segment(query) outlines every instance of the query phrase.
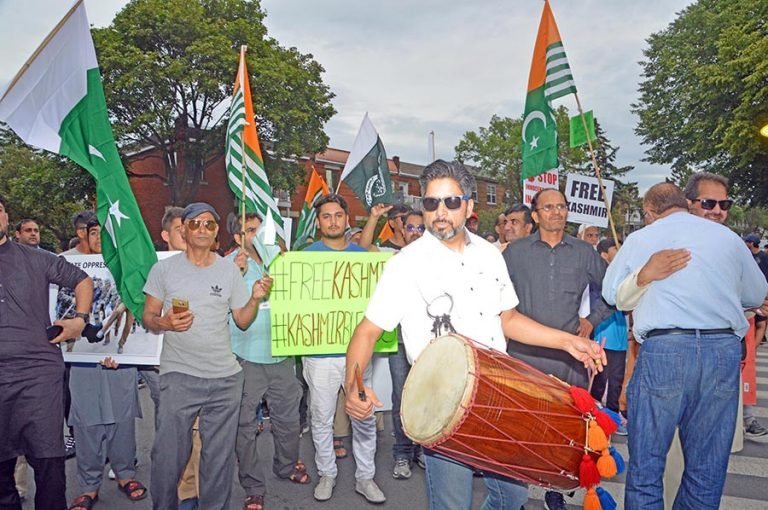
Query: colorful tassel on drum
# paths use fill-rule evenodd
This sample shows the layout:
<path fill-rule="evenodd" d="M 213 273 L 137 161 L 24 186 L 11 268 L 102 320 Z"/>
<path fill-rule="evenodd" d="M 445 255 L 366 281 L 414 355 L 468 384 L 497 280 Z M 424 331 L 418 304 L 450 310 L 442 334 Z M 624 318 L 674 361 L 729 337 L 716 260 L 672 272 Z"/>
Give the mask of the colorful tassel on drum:
<path fill-rule="evenodd" d="M 579 473 L 579 477 L 580 487 L 589 488 L 599 484 L 600 480 L 600 474 L 593 460 L 590 455 L 585 453 L 580 464 Z"/>
<path fill-rule="evenodd" d="M 618 427 L 621 425 L 621 415 L 617 412 L 605 407 L 600 408 L 600 410 L 610 417 Z"/>
<path fill-rule="evenodd" d="M 589 488 L 586 493 L 583 502 L 583 510 L 603 510 L 600 500 L 594 488 Z"/>
<path fill-rule="evenodd" d="M 568 388 L 575 406 L 582 414 L 591 413 L 596 409 L 596 402 L 589 393 L 585 389 L 572 385 Z"/>
<path fill-rule="evenodd" d="M 611 478 L 617 474 L 617 467 L 616 463 L 608 449 L 603 449 L 600 457 L 597 462 L 597 468 L 602 478 Z"/>
<path fill-rule="evenodd" d="M 609 444 L 605 433 L 601 427 L 593 420 L 590 420 L 588 427 L 588 448 L 595 452 L 599 452 L 608 448 Z"/>
<path fill-rule="evenodd" d="M 598 424 L 602 429 L 607 437 L 609 436 L 617 431 L 617 425 L 611 417 L 607 413 L 602 410 L 597 410 L 594 414 L 596 420 Z"/>
<path fill-rule="evenodd" d="M 597 496 L 599 499 L 602 510 L 617 510 L 617 504 L 613 497 L 605 490 L 597 486 L 596 490 Z"/>
<path fill-rule="evenodd" d="M 623 458 L 619 452 L 618 453 L 612 445 L 609 449 L 610 454 L 613 458 L 616 464 L 617 474 L 620 474 L 624 472 L 626 466 Z"/>

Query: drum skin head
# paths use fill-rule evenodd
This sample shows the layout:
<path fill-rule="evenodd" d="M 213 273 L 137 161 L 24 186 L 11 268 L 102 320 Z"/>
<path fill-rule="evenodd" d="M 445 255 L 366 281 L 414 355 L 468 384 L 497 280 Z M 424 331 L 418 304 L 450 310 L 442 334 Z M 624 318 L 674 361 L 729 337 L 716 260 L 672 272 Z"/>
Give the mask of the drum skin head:
<path fill-rule="evenodd" d="M 472 350 L 459 337 L 447 335 L 434 340 L 421 354 L 412 366 L 404 387 L 401 402 L 401 413 L 403 430 L 413 441 L 428 447 L 438 443 L 443 439 L 449 437 L 455 428 L 460 424 L 473 397 L 475 361 Z"/>

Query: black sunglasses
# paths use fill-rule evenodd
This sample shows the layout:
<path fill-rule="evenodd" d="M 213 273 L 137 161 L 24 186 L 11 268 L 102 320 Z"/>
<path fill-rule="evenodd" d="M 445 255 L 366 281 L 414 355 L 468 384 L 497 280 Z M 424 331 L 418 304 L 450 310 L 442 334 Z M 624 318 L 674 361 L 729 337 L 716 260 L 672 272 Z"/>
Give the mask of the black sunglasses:
<path fill-rule="evenodd" d="M 724 200 L 706 199 L 693 199 L 692 202 L 700 202 L 701 208 L 705 210 L 714 210 L 715 205 L 719 205 L 720 209 L 726 212 L 733 205 L 734 201 L 729 199 Z"/>
<path fill-rule="evenodd" d="M 405 228 L 407 232 L 412 233 L 419 231 L 418 232 L 423 234 L 425 231 L 425 225 L 421 224 L 422 225 L 406 224 Z"/>
<path fill-rule="evenodd" d="M 469 200 L 470 197 L 466 195 L 455 195 L 441 198 L 431 197 L 422 197 L 422 206 L 425 211 L 430 212 L 436 211 L 442 201 L 445 205 L 445 207 L 450 210 L 460 209 L 462 201 Z"/>

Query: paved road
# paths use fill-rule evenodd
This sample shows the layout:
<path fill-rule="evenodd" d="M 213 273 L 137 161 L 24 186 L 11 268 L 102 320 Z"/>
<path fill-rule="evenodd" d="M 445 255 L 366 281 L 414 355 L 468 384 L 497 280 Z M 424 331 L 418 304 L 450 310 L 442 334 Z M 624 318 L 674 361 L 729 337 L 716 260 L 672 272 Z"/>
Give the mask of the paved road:
<path fill-rule="evenodd" d="M 731 456 L 721 510 L 765 510 L 768 506 L 768 445 L 745 441 L 744 450 Z M 338 461 L 339 469 L 338 483 L 332 499 L 327 503 L 318 503 L 312 497 L 312 484 L 303 486 L 280 480 L 272 476 L 269 481 L 266 509 L 271 510 L 306 510 L 310 509 L 347 510 L 373 507 L 354 492 L 354 461 L 351 457 Z M 427 509 L 424 472 L 414 467 L 414 476 L 405 482 L 391 478 L 391 421 L 387 415 L 387 428 L 379 437 L 376 461 L 378 469 L 376 480 L 388 498 L 382 508 L 413 509 Z M 152 409 L 147 390 L 141 390 L 141 397 L 145 418 L 139 421 L 138 430 L 139 451 L 138 479 L 148 484 L 149 476 L 149 460 L 152 438 Z M 112 510 L 143 510 L 152 508 L 149 499 L 136 503 L 129 502 L 116 488 L 114 482 L 108 481 L 103 486 L 97 508 Z M 764 346 L 759 349 L 757 364 L 758 386 L 758 417 L 768 426 L 768 347 Z M 302 439 L 301 450 L 314 481 L 317 477 L 314 468 L 311 437 L 307 434 Z M 76 459 L 69 459 L 66 466 L 69 484 L 68 501 L 77 496 Z M 621 504 L 624 487 L 624 474 L 602 484 Z M 531 487 L 527 510 L 543 509 L 543 490 Z M 271 435 L 267 430 L 259 440 L 259 446 L 265 458 L 272 458 Z M 235 480 L 230 509 L 240 510 L 244 493 Z M 481 481 L 475 478 L 474 508 L 479 508 L 486 491 Z M 616 438 L 616 448 L 627 458 L 626 438 Z M 580 508 L 583 495 L 582 491 L 568 502 L 570 508 Z M 33 510 L 33 504 L 27 500 L 24 510 Z"/>

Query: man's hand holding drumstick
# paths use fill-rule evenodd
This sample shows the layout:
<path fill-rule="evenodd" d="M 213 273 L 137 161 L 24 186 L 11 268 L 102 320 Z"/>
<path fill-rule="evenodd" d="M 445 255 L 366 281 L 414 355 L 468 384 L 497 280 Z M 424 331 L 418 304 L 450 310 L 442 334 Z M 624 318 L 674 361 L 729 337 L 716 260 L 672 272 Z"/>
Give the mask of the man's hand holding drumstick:
<path fill-rule="evenodd" d="M 371 416 L 374 411 L 374 407 L 383 407 L 373 389 L 363 385 L 362 374 L 371 359 L 375 343 L 383 331 L 365 318 L 356 328 L 347 352 L 345 384 L 344 388 L 346 396 L 346 412 L 353 419 L 362 420 Z"/>

